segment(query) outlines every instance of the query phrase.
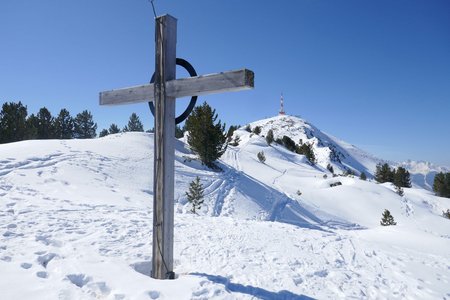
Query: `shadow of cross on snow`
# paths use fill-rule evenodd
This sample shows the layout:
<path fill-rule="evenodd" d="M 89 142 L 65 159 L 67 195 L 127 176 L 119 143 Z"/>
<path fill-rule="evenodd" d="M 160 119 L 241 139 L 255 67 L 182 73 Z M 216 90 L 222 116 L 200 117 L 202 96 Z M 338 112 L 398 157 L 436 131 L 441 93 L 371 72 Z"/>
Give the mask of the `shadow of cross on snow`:
<path fill-rule="evenodd" d="M 277 292 L 268 291 L 268 290 L 257 287 L 235 283 L 230 282 L 228 278 L 222 276 L 216 275 L 212 275 L 204 273 L 189 273 L 194 276 L 206 277 L 210 281 L 214 283 L 223 284 L 228 291 L 240 293 L 245 294 L 264 300 L 311 300 L 315 299 L 304 295 L 298 295 L 286 290 L 284 290 Z"/>

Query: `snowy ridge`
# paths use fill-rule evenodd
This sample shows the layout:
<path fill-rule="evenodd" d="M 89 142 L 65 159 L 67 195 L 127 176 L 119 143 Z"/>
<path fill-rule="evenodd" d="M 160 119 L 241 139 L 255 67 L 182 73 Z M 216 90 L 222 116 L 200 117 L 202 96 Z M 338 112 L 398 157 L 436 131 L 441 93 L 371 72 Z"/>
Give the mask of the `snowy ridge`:
<path fill-rule="evenodd" d="M 31 141 L 0 145 L 0 288 L 5 299 L 251 299 L 370 298 L 387 299 L 396 298 L 439 299 L 449 297 L 450 267 L 449 249 L 450 231 L 447 220 L 441 217 L 442 210 L 450 207 L 448 199 L 440 198 L 425 190 L 415 188 L 405 189 L 405 197 L 398 196 L 390 184 L 379 184 L 350 177 L 322 178 L 328 172 L 321 166 L 311 166 L 303 156 L 292 153 L 277 145 L 268 146 L 263 137 L 238 130 L 242 141 L 238 147 L 230 146 L 219 163 L 224 172 L 212 171 L 201 165 L 183 142 L 176 143 L 175 212 L 175 271 L 178 276 L 177 280 L 161 282 L 150 278 L 151 267 L 153 135 L 141 133 L 124 133 L 93 140 Z M 185 192 L 197 175 L 205 188 L 205 202 L 198 215 L 190 214 Z M 388 208 L 399 225 L 389 228 L 378 226 L 382 211 Z M 259 162 L 255 154 L 263 150 L 267 159 L 264 164 Z M 332 187 L 338 180 L 342 185 Z"/>
<path fill-rule="evenodd" d="M 384 161 L 373 156 L 367 153 L 353 145 L 344 142 L 321 131 L 313 125 L 302 119 L 294 116 L 282 115 L 250 123 L 251 127 L 260 126 L 262 130 L 262 136 L 265 136 L 270 129 L 273 130 L 275 138 L 281 138 L 285 135 L 288 136 L 298 144 L 301 142 L 311 144 L 317 160 L 317 165 L 325 169 L 328 164 L 332 165 L 336 173 L 343 173 L 347 170 L 350 170 L 357 174 L 364 172 L 369 176 L 374 173 L 376 164 Z"/>

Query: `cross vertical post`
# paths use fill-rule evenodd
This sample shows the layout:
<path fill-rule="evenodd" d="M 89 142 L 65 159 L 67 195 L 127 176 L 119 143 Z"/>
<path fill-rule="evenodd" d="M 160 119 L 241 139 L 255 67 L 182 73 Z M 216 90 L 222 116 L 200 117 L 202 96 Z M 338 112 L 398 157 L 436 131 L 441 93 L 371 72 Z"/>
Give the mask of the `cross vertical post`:
<path fill-rule="evenodd" d="M 176 98 L 195 96 L 254 89 L 254 74 L 251 70 L 243 69 L 198 76 L 188 78 L 176 79 L 176 65 L 177 19 L 169 15 L 164 15 L 156 18 L 155 37 L 156 46 L 155 50 L 155 82 L 148 84 L 100 92 L 99 99 L 100 105 L 118 105 L 153 101 L 155 110 L 154 157 L 153 202 L 153 225 L 152 268 L 151 276 L 156 279 L 173 279 L 174 211 L 175 145 L 175 104 Z"/>
<path fill-rule="evenodd" d="M 177 20 L 173 17 L 169 15 L 156 17 L 156 25 L 155 32 L 156 46 L 155 53 L 156 63 L 154 92 L 155 114 L 155 124 L 154 145 L 155 149 L 154 164 L 154 188 L 153 211 L 153 245 L 152 268 L 152 277 L 156 279 L 166 279 L 173 278 L 173 248 L 174 226 L 174 180 L 175 140 L 175 97 L 166 95 L 166 82 L 176 79 L 176 48 Z"/>

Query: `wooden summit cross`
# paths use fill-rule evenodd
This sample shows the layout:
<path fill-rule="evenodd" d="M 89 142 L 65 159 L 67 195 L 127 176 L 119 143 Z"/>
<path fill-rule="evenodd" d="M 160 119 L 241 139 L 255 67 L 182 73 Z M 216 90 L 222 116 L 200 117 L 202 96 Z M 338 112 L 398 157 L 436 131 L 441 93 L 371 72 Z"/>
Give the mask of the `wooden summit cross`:
<path fill-rule="evenodd" d="M 154 164 L 153 231 L 152 268 L 152 277 L 156 279 L 173 279 L 173 243 L 174 221 L 174 170 L 175 148 L 175 102 L 176 98 L 250 89 L 254 88 L 254 72 L 244 69 L 181 79 L 176 79 L 176 48 L 177 20 L 168 14 L 156 18 L 155 83 L 148 84 L 127 88 L 100 92 L 100 105 L 118 105 L 153 101 L 155 105 Z"/>

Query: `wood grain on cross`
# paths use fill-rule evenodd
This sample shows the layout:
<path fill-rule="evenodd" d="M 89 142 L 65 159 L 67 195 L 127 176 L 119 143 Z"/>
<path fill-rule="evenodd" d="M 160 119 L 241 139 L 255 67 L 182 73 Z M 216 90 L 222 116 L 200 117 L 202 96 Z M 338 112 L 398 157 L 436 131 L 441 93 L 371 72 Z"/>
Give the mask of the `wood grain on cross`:
<path fill-rule="evenodd" d="M 156 17 L 155 83 L 120 89 L 100 92 L 100 105 L 118 105 L 153 101 L 155 105 L 154 163 L 153 228 L 152 278 L 163 279 L 173 278 L 173 243 L 174 221 L 174 172 L 175 150 L 175 99 L 180 97 L 206 95 L 217 93 L 250 89 L 254 88 L 254 72 L 244 69 L 181 79 L 176 79 L 176 48 L 177 20 L 169 15 Z"/>

